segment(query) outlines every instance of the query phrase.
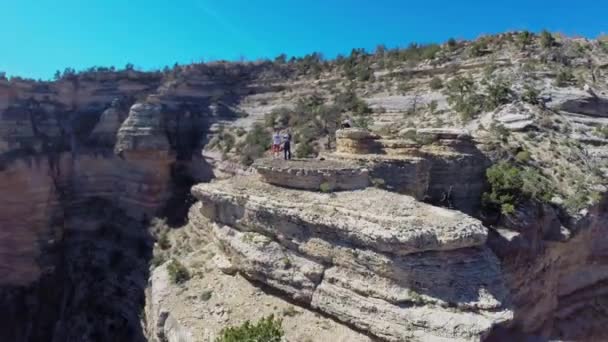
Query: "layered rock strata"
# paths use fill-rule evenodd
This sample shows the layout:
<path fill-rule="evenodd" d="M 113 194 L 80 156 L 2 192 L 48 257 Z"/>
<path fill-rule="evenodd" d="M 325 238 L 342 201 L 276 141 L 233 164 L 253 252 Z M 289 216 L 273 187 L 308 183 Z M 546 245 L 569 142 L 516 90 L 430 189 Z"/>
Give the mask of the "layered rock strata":
<path fill-rule="evenodd" d="M 263 183 L 251 176 L 197 186 L 191 191 L 202 203 L 201 213 L 214 224 L 199 228 L 210 230 L 214 239 L 238 271 L 250 278 L 267 284 L 295 300 L 381 338 L 392 341 L 411 340 L 478 340 L 487 335 L 495 325 L 507 322 L 512 318 L 508 295 L 503 282 L 498 260 L 485 245 L 488 230 L 478 221 L 461 213 L 421 203 L 410 197 L 372 188 L 328 194 L 286 189 Z"/>
<path fill-rule="evenodd" d="M 368 170 L 354 163 L 335 161 L 300 160 L 287 162 L 281 159 L 259 159 L 253 165 L 259 175 L 263 178 L 265 182 L 279 186 L 316 191 L 323 188 L 325 191 L 344 190 L 353 190 L 365 188 L 370 184 Z"/>
<path fill-rule="evenodd" d="M 489 166 L 489 161 L 475 146 L 469 133 L 461 129 L 422 129 L 409 131 L 415 142 L 410 139 L 383 139 L 363 129 L 354 128 L 341 130 L 336 133 L 337 141 L 337 152 L 327 156 L 330 159 L 339 160 L 356 161 L 369 169 L 370 177 L 383 180 L 387 189 L 413 196 L 418 199 L 460 210 L 472 214 L 479 210 L 481 194 L 484 188 L 485 169 Z"/>

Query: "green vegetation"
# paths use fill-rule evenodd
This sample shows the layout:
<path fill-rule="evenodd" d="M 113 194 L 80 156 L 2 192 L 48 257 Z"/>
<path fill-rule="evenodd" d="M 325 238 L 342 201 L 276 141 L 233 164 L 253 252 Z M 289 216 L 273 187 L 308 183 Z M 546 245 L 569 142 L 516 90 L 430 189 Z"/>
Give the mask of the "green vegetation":
<path fill-rule="evenodd" d="M 326 182 L 320 184 L 319 190 L 324 193 L 330 193 L 332 190 L 332 188 L 330 184 Z"/>
<path fill-rule="evenodd" d="M 166 260 L 166 259 L 165 255 L 161 253 L 157 253 L 156 255 L 155 253 L 150 263 L 153 267 L 157 267 L 163 264 Z"/>
<path fill-rule="evenodd" d="M 483 106 L 483 98 L 476 94 L 476 85 L 473 79 L 469 76 L 456 76 L 449 81 L 446 85 L 445 92 L 447 96 L 448 103 L 460 114 L 462 121 L 469 121 L 480 112 Z"/>
<path fill-rule="evenodd" d="M 605 126 L 596 127 L 595 129 L 595 133 L 599 136 L 605 139 L 608 139 L 608 125 L 603 125 Z"/>
<path fill-rule="evenodd" d="M 493 110 L 499 106 L 510 102 L 512 94 L 509 83 L 505 80 L 500 78 L 496 78 L 493 82 L 489 82 L 487 86 L 487 95 L 484 100 L 485 105 L 484 106 L 486 110 Z"/>
<path fill-rule="evenodd" d="M 449 38 L 446 43 L 447 46 L 450 51 L 451 51 L 455 50 L 458 46 L 458 42 L 453 38 Z"/>
<path fill-rule="evenodd" d="M 555 85 L 558 87 L 565 87 L 569 86 L 573 84 L 575 80 L 574 76 L 570 70 L 568 69 L 564 69 L 559 72 L 556 77 L 555 81 Z"/>
<path fill-rule="evenodd" d="M 248 133 L 244 141 L 237 149 L 241 157 L 241 163 L 245 165 L 251 165 L 255 159 L 260 157 L 270 148 L 271 140 L 271 135 L 260 123 L 256 123 Z"/>
<path fill-rule="evenodd" d="M 540 92 L 531 85 L 530 84 L 526 84 L 525 86 L 524 84 L 524 91 L 522 95 L 522 99 L 523 101 L 534 105 L 538 105 L 540 102 Z"/>
<path fill-rule="evenodd" d="M 525 151 L 521 151 L 516 154 L 516 158 L 517 162 L 524 164 L 528 162 L 531 158 L 531 156 L 529 152 L 524 150 Z"/>
<path fill-rule="evenodd" d="M 487 44 L 485 40 L 479 39 L 479 40 L 472 42 L 470 46 L 469 47 L 469 56 L 472 57 L 480 57 L 486 54 L 488 49 L 488 48 Z"/>
<path fill-rule="evenodd" d="M 534 37 L 533 33 L 530 32 L 526 30 L 519 32 L 517 36 L 517 41 L 519 44 L 522 50 L 525 50 L 532 42 Z"/>
<path fill-rule="evenodd" d="M 431 114 L 435 114 L 437 110 L 438 106 L 438 104 L 437 100 L 431 100 L 427 105 L 428 112 Z"/>
<path fill-rule="evenodd" d="M 334 98 L 332 104 L 326 104 L 326 100 L 317 93 L 299 100 L 294 108 L 277 108 L 265 116 L 265 126 L 268 130 L 289 128 L 292 132 L 296 143 L 295 154 L 297 158 L 310 157 L 317 154 L 317 141 L 326 137 L 326 148 L 330 149 L 335 142 L 335 132 L 339 127 L 340 122 L 345 115 L 352 116 L 354 126 L 367 128 L 371 122 L 371 108 L 362 100 L 358 97 L 353 89 L 349 89 L 343 92 L 339 92 Z"/>
<path fill-rule="evenodd" d="M 316 154 L 316 149 L 312 146 L 312 142 L 304 140 L 298 144 L 296 149 L 295 152 L 295 156 L 298 158 L 307 158 L 312 156 Z"/>
<path fill-rule="evenodd" d="M 201 293 L 200 298 L 203 301 L 207 301 L 211 299 L 213 292 L 212 290 L 205 290 Z"/>
<path fill-rule="evenodd" d="M 429 84 L 430 88 L 433 90 L 438 90 L 442 88 L 443 88 L 443 83 L 441 79 L 441 78 L 435 76 L 435 77 L 432 78 Z"/>
<path fill-rule="evenodd" d="M 284 334 L 282 327 L 282 320 L 274 318 L 274 314 L 264 318 L 263 318 L 253 325 L 248 321 L 237 327 L 229 327 L 222 330 L 219 337 L 214 342 L 280 342 Z"/>
<path fill-rule="evenodd" d="M 171 248 L 171 244 L 169 239 L 167 230 L 163 230 L 160 234 L 157 242 L 160 248 L 164 250 Z"/>
<path fill-rule="evenodd" d="M 529 200 L 533 200 L 541 202 L 548 202 L 551 198 L 553 193 L 552 188 L 548 181 L 537 171 L 529 167 L 523 168 L 516 166 L 504 161 L 502 161 L 489 168 L 486 172 L 486 177 L 491 188 L 491 191 L 484 193 L 482 198 L 484 206 L 488 209 L 499 210 L 502 214 L 507 215 L 512 214 L 517 206 L 524 201 Z"/>
<path fill-rule="evenodd" d="M 187 268 L 176 259 L 172 259 L 170 263 L 167 265 L 167 269 L 170 278 L 173 283 L 178 284 L 184 283 L 190 279 L 190 273 Z"/>
<path fill-rule="evenodd" d="M 555 44 L 555 39 L 551 33 L 546 30 L 543 30 L 540 34 L 540 43 L 543 48 L 550 48 L 554 46 Z"/>

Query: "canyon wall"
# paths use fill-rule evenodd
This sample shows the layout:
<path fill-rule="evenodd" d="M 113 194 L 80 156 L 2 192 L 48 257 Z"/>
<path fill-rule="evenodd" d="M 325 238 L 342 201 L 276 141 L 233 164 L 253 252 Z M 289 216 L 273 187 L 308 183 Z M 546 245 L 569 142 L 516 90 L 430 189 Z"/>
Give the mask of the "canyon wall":
<path fill-rule="evenodd" d="M 45 340 L 68 341 L 144 339 L 139 316 L 142 309 L 153 240 L 147 229 L 148 221 L 156 215 L 168 216 L 168 220 L 183 220 L 189 205 L 189 188 L 196 181 L 206 181 L 213 177 L 213 169 L 200 153 L 215 123 L 237 119 L 231 105 L 249 91 L 250 79 L 256 75 L 255 70 L 220 65 L 190 73 L 188 82 L 172 82 L 160 73 L 145 73 L 133 71 L 85 73 L 66 77 L 54 82 L 40 82 L 21 80 L 0 80 L 0 235 L 0 300 L 4 308 L 0 340 L 31 341 Z"/>

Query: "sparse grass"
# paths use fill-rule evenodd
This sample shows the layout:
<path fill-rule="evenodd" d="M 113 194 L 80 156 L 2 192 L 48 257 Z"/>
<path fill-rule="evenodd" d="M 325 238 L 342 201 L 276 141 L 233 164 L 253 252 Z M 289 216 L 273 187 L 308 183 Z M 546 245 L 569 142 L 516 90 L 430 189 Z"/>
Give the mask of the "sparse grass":
<path fill-rule="evenodd" d="M 253 325 L 248 320 L 240 326 L 224 328 L 220 333 L 220 335 L 214 342 L 280 342 L 284 334 L 282 326 L 282 319 L 274 319 L 274 315 L 270 315 L 269 317 L 263 318 Z"/>

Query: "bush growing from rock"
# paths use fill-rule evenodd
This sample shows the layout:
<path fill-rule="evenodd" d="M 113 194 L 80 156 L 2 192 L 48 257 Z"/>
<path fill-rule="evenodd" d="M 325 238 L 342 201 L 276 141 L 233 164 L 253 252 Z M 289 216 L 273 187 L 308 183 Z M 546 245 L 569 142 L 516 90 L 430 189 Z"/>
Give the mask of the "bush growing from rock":
<path fill-rule="evenodd" d="M 295 155 L 298 158 L 307 158 L 315 154 L 315 151 L 310 142 L 306 141 L 303 141 L 298 144 L 296 148 Z"/>
<path fill-rule="evenodd" d="M 435 76 L 435 77 L 432 78 L 429 84 L 430 88 L 433 90 L 437 90 L 443 88 L 443 83 L 441 79 L 441 78 Z"/>
<path fill-rule="evenodd" d="M 166 230 L 162 230 L 160 234 L 157 242 L 160 248 L 164 250 L 171 248 L 171 244 L 169 238 L 168 239 L 168 234 Z"/>
<path fill-rule="evenodd" d="M 537 171 L 531 168 L 521 169 L 503 160 L 489 168 L 486 172 L 486 178 L 492 190 L 483 194 L 482 198 L 484 206 L 488 209 L 499 210 L 503 215 L 508 215 L 513 213 L 518 204 L 526 200 L 533 200 L 541 202 L 548 202 L 552 196 L 552 188 L 546 179 Z"/>
<path fill-rule="evenodd" d="M 458 45 L 457 41 L 453 38 L 449 38 L 446 43 L 449 49 L 449 50 L 453 51 L 454 50 L 458 47 Z"/>
<path fill-rule="evenodd" d="M 328 193 L 332 191 L 332 188 L 330 184 L 326 182 L 320 184 L 319 190 L 324 193 Z"/>
<path fill-rule="evenodd" d="M 575 80 L 575 79 L 571 71 L 567 69 L 564 69 L 559 72 L 556 77 L 555 81 L 555 85 L 558 87 L 566 87 L 572 85 L 572 84 Z"/>
<path fill-rule="evenodd" d="M 274 315 L 270 315 L 269 317 L 263 318 L 253 325 L 248 321 L 237 327 L 229 327 L 222 330 L 219 337 L 214 342 L 279 342 L 282 340 L 284 333 L 282 326 L 282 319 L 274 319 Z"/>
<path fill-rule="evenodd" d="M 516 156 L 516 160 L 520 163 L 526 163 L 530 160 L 531 156 L 529 152 L 527 151 L 519 151 Z"/>
<path fill-rule="evenodd" d="M 484 106 L 486 110 L 493 110 L 499 106 L 510 102 L 512 93 L 509 84 L 505 80 L 501 79 L 496 79 L 495 81 L 488 84 L 487 89 L 487 95 L 485 98 L 485 106 Z"/>
<path fill-rule="evenodd" d="M 526 84 L 524 87 L 524 91 L 522 95 L 522 99 L 523 101 L 534 105 L 538 105 L 540 103 L 540 99 L 539 98 L 540 94 L 538 90 L 533 87 L 532 85 Z"/>
<path fill-rule="evenodd" d="M 469 47 L 469 56 L 472 57 L 480 57 L 486 54 L 487 48 L 485 41 L 480 40 L 473 42 Z"/>
<path fill-rule="evenodd" d="M 525 50 L 532 42 L 533 37 L 534 35 L 530 32 L 526 30 L 523 31 L 518 33 L 517 38 L 518 43 L 519 43 L 522 50 Z"/>
<path fill-rule="evenodd" d="M 241 163 L 245 165 L 251 165 L 255 159 L 260 157 L 269 149 L 271 141 L 270 142 L 271 136 L 260 123 L 255 123 L 251 131 L 249 131 L 246 137 L 243 145 L 239 147 L 239 151 L 241 156 Z"/>
<path fill-rule="evenodd" d="M 150 263 L 153 267 L 157 267 L 163 264 L 166 260 L 166 258 L 164 254 L 160 253 L 156 254 L 155 254 L 151 260 Z"/>
<path fill-rule="evenodd" d="M 209 301 L 207 300 L 211 299 L 213 292 L 212 290 L 204 290 L 201 294 L 200 299 L 203 301 Z"/>
<path fill-rule="evenodd" d="M 435 100 L 433 100 L 428 103 L 427 107 L 430 114 L 435 114 L 436 111 L 438 107 L 438 102 Z"/>
<path fill-rule="evenodd" d="M 540 43 L 542 47 L 547 48 L 551 48 L 555 43 L 555 39 L 551 33 L 546 30 L 543 30 L 540 35 Z"/>
<path fill-rule="evenodd" d="M 481 105 L 478 97 L 475 93 L 476 87 L 474 80 L 469 76 L 456 76 L 447 82 L 445 91 L 448 103 L 460 114 L 463 121 L 468 121 L 479 112 Z"/>
<path fill-rule="evenodd" d="M 167 266 L 167 270 L 170 278 L 173 283 L 178 284 L 184 283 L 190 279 L 190 274 L 187 268 L 181 263 L 176 259 L 172 259 L 170 263 Z"/>

